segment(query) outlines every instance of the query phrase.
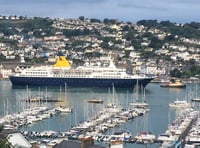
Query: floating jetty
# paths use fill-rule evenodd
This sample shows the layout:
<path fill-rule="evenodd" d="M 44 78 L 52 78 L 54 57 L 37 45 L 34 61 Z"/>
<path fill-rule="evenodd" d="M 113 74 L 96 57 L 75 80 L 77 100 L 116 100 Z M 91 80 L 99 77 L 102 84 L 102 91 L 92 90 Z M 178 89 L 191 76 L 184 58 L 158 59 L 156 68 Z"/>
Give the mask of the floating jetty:
<path fill-rule="evenodd" d="M 33 97 L 26 99 L 22 99 L 21 101 L 30 103 L 41 102 L 63 102 L 63 100 L 55 99 L 53 99 L 49 97 L 46 98 L 42 97 Z"/>
<path fill-rule="evenodd" d="M 199 114 L 197 120 L 193 123 L 192 128 L 188 131 L 187 135 L 184 140 L 185 144 L 187 145 L 200 146 L 200 117 Z"/>
<path fill-rule="evenodd" d="M 191 108 L 186 109 L 180 111 L 182 112 L 176 117 L 176 118 L 169 126 L 165 133 L 158 136 L 157 141 L 162 143 L 161 146 L 162 147 L 167 147 L 169 148 L 183 146 L 184 144 L 185 138 L 192 126 L 192 125 L 197 119 L 199 111 L 195 111 Z"/>
<path fill-rule="evenodd" d="M 9 114 L 4 116 L 0 118 L 0 125 L 3 125 L 3 129 L 6 130 L 18 130 L 18 128 L 43 120 L 52 117 L 54 115 L 62 113 L 62 112 L 55 110 L 58 108 L 49 108 L 45 106 L 35 106 L 37 107 L 28 108 L 30 109 L 25 109 L 24 111 L 17 113 Z"/>
<path fill-rule="evenodd" d="M 63 132 L 49 131 L 38 132 L 32 131 L 22 131 L 22 134 L 26 137 L 30 139 L 41 138 L 60 138 L 64 137 L 69 139 L 70 140 L 80 140 L 86 137 L 92 137 L 93 141 L 99 142 L 114 143 L 118 141 L 131 143 L 135 142 L 135 138 L 133 138 L 131 133 L 127 131 L 124 131 L 116 132 L 110 135 L 105 134 L 107 130 L 123 124 L 134 118 L 144 115 L 145 113 L 149 111 L 150 110 L 143 109 L 139 109 L 135 108 L 126 110 L 115 105 L 110 105 L 109 103 L 109 105 L 102 109 L 99 113 L 94 116 L 89 118 L 87 121 L 83 121 L 78 124 L 67 131 Z"/>

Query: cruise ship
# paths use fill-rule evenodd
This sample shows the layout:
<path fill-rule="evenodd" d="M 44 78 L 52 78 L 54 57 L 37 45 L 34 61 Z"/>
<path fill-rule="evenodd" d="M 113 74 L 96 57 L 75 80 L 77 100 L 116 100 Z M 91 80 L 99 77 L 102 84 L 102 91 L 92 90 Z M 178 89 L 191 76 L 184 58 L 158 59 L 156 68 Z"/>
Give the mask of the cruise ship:
<path fill-rule="evenodd" d="M 110 57 L 110 61 L 109 66 L 105 67 L 99 66 L 79 66 L 75 68 L 71 67 L 71 66 L 68 60 L 63 55 L 59 55 L 55 64 L 50 66 L 40 66 L 28 68 L 24 69 L 17 73 L 15 73 L 9 76 L 9 78 L 11 81 L 13 86 L 17 85 L 26 86 L 26 85 L 31 86 L 63 86 L 67 85 L 69 87 L 112 87 L 114 84 L 114 87 L 118 87 L 125 88 L 134 87 L 138 80 L 138 84 L 144 88 L 153 78 L 149 77 L 144 74 L 128 74 L 125 69 L 120 69 L 116 67 Z"/>

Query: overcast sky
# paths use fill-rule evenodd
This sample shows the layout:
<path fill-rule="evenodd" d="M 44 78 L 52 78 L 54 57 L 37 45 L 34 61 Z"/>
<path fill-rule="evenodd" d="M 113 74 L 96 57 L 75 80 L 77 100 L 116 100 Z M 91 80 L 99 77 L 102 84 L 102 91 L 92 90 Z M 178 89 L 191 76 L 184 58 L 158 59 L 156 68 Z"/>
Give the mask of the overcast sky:
<path fill-rule="evenodd" d="M 143 19 L 155 19 L 159 21 L 163 21 L 168 20 L 172 22 L 181 23 L 189 23 L 193 21 L 200 22 L 200 0 L 0 0 L 0 15 L 12 15 L 33 17 L 36 16 L 44 17 L 61 18 L 77 18 L 80 16 L 84 16 L 87 18 L 95 18 L 102 19 L 107 18 L 114 19 L 118 19 L 121 21 L 127 21 L 136 22 Z"/>

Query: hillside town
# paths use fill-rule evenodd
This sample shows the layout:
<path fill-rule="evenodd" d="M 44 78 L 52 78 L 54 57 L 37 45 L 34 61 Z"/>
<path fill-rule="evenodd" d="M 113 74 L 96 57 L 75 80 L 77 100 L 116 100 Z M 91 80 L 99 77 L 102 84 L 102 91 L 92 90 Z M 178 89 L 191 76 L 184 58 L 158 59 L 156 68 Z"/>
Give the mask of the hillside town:
<path fill-rule="evenodd" d="M 142 20 L 135 23 L 129 22 L 122 22 L 117 19 L 107 19 L 101 20 L 94 18 L 89 19 L 82 16 L 78 18 L 51 18 L 15 16 L 0 16 L 0 78 L 9 80 L 2 80 L 0 92 L 1 96 L 0 119 L 0 147 L 11 147 L 36 148 L 40 147 L 53 148 L 61 148 L 65 147 L 80 148 L 128 148 L 144 146 L 168 148 L 189 147 L 196 147 L 200 142 L 200 126 L 199 83 L 184 83 L 191 81 L 198 81 L 200 77 L 200 23 L 193 22 L 184 24 L 172 23 L 168 21 Z M 160 83 L 152 83 L 146 91 L 146 86 L 151 82 L 164 82 Z M 17 88 L 13 86 L 27 86 Z"/>
<path fill-rule="evenodd" d="M 35 64 L 51 64 L 55 63 L 58 52 L 61 52 L 70 62 L 72 66 L 77 66 L 89 63 L 94 65 L 97 64 L 101 64 L 111 55 L 117 67 L 126 67 L 129 72 L 134 73 L 143 73 L 160 78 L 167 77 L 170 75 L 170 71 L 177 69 L 181 72 L 190 68 L 192 64 L 199 65 L 200 61 L 199 51 L 200 40 L 172 34 L 171 32 L 167 32 L 156 27 L 149 27 L 142 25 L 129 22 L 121 22 L 115 19 L 109 20 L 108 18 L 101 21 L 97 19 L 87 19 L 82 16 L 76 19 L 70 19 L 58 18 L 54 19 L 48 18 L 33 18 L 13 16 L 0 16 L 0 61 L 0 73 L 2 78 L 8 78 L 9 75 L 17 70 L 25 68 Z M 38 25 L 32 24 L 33 27 L 29 29 L 25 28 L 22 24 L 25 22 L 38 22 Z M 173 24 L 181 28 L 182 24 Z M 191 78 L 198 78 L 198 74 Z M 154 44 L 162 43 L 158 46 Z M 40 26 L 42 21 L 43 26 Z"/>

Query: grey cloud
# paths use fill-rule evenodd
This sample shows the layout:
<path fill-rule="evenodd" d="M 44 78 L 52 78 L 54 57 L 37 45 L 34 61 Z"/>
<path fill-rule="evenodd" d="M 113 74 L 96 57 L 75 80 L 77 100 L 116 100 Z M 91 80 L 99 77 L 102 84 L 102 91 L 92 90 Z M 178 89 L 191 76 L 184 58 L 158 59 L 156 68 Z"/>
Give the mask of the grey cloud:
<path fill-rule="evenodd" d="M 146 10 L 147 9 L 154 11 L 158 11 L 156 10 L 161 11 L 167 11 L 168 9 L 163 7 L 153 6 L 146 5 L 134 4 L 119 4 L 119 7 L 129 8 L 144 9 Z"/>
<path fill-rule="evenodd" d="M 89 18 L 118 18 L 124 21 L 128 21 L 144 19 L 170 20 L 175 22 L 194 21 L 199 21 L 198 13 L 200 6 L 200 0 L 168 0 L 164 1 L 158 0 L 114 0 L 36 0 L 32 1 L 26 0 L 0 0 L 0 14 L 3 15 L 41 16 L 58 17 L 76 18 L 82 15 Z"/>

